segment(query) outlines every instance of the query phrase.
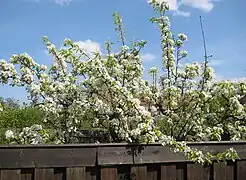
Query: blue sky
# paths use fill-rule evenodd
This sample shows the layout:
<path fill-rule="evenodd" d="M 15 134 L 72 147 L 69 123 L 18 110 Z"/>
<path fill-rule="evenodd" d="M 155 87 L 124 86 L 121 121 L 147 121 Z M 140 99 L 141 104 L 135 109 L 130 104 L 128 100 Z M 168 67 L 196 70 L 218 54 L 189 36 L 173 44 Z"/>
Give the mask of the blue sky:
<path fill-rule="evenodd" d="M 118 11 L 123 17 L 128 41 L 146 39 L 148 43 L 142 53 L 146 70 L 153 66 L 160 66 L 161 62 L 161 57 L 159 35 L 156 26 L 150 23 L 149 19 L 154 15 L 152 10 L 145 0 L 0 0 L 0 58 L 7 59 L 14 53 L 19 53 L 28 52 L 38 63 L 49 63 L 50 59 L 45 52 L 45 47 L 41 40 L 41 36 L 48 36 L 59 48 L 64 38 L 68 37 L 78 42 L 89 51 L 103 47 L 105 40 L 109 39 L 116 42 L 117 38 L 114 29 L 112 13 Z M 246 48 L 246 26 L 244 17 L 246 17 L 246 1 L 242 0 L 169 0 L 171 7 L 170 17 L 172 25 L 172 30 L 176 33 L 183 32 L 188 35 L 188 41 L 185 46 L 189 53 L 186 62 L 197 61 L 203 61 L 203 51 L 202 40 L 199 21 L 199 16 L 203 16 L 203 20 L 208 48 L 208 52 L 214 56 L 211 60 L 211 65 L 215 68 L 218 78 L 239 78 L 246 75 L 246 60 L 245 56 Z M 18 90 L 4 86 L 0 86 L 0 96 L 13 97 L 24 100 L 25 94 L 23 90 Z"/>

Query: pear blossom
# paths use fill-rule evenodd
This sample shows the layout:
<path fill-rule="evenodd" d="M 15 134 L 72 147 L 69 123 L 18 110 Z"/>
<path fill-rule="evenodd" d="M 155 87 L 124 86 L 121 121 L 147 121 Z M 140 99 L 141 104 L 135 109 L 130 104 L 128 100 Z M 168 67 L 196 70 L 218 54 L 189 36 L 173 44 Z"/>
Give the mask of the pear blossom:
<path fill-rule="evenodd" d="M 183 50 L 179 52 L 179 55 L 182 57 L 186 57 L 188 54 L 188 52 L 184 50 Z"/>
<path fill-rule="evenodd" d="M 178 34 L 179 39 L 183 41 L 187 41 L 188 39 L 186 35 L 182 33 Z"/>
<path fill-rule="evenodd" d="M 160 32 L 162 54 L 161 58 L 163 71 L 159 71 L 156 67 L 151 68 L 149 72 L 153 79 L 153 83 L 149 84 L 143 79 L 144 69 L 140 56 L 141 50 L 145 46 L 146 42 L 142 40 L 135 42 L 130 45 L 126 42 L 122 18 L 117 13 L 113 14 L 115 18 L 116 31 L 122 44 L 118 51 L 112 52 L 111 42 L 105 43 L 106 55 L 96 51 L 92 57 L 70 39 L 65 39 L 62 47 L 58 49 L 46 36 L 42 38 L 49 54 L 53 57 L 52 66 L 40 65 L 26 53 L 12 56 L 9 61 L 0 59 L 0 83 L 15 86 L 24 86 L 29 94 L 28 98 L 44 113 L 44 124 L 52 128 L 53 132 L 47 131 L 46 126 L 36 125 L 24 128 L 19 132 L 6 131 L 6 137 L 10 143 L 29 144 L 56 143 L 71 143 L 78 130 L 83 128 L 84 121 L 89 121 L 97 128 L 110 132 L 110 142 L 158 142 L 176 152 L 183 152 L 185 156 L 199 163 L 210 161 L 212 154 L 205 154 L 201 151 L 188 146 L 184 141 L 225 140 L 225 135 L 229 134 L 226 140 L 237 140 L 246 139 L 246 126 L 245 122 L 246 114 L 246 107 L 239 102 L 246 91 L 246 82 L 237 83 L 226 81 L 213 83 L 214 70 L 206 64 L 196 62 L 180 66 L 180 61 L 189 54 L 183 49 L 183 45 L 188 39 L 186 35 L 180 32 L 177 37 L 170 31 L 171 23 L 166 13 L 169 9 L 169 3 L 164 0 L 150 0 L 149 3 L 157 13 L 158 17 L 154 17 L 150 20 L 156 24 Z M 217 154 L 218 158 L 238 158 L 236 153 L 233 149 L 229 149 L 224 152 Z"/>
<path fill-rule="evenodd" d="M 5 132 L 5 136 L 8 140 L 10 138 L 14 138 L 14 132 L 10 130 L 8 130 Z"/>

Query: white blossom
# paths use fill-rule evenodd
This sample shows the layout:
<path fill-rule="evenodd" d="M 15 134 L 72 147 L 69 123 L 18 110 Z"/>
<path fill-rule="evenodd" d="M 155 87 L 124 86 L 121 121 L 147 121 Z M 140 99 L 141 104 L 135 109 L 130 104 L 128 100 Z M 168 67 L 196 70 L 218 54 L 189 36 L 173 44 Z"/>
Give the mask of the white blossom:
<path fill-rule="evenodd" d="M 179 39 L 183 41 L 187 41 L 188 39 L 186 35 L 182 33 L 178 34 Z"/>
<path fill-rule="evenodd" d="M 109 44 L 107 47 L 108 55 L 97 53 L 93 57 L 89 56 L 75 43 L 69 39 L 64 40 L 64 46 L 57 50 L 54 44 L 44 37 L 44 42 L 50 54 L 53 58 L 53 63 L 51 67 L 37 64 L 28 54 L 13 55 L 9 61 L 0 60 L 0 83 L 15 86 L 25 86 L 29 94 L 30 99 L 44 112 L 44 123 L 56 131 L 55 138 L 51 138 L 51 133 L 44 127 L 37 125 L 23 128 L 22 131 L 14 133 L 10 130 L 5 133 L 7 139 L 12 138 L 19 143 L 26 144 L 32 144 L 51 143 L 70 143 L 77 131 L 82 128 L 85 120 L 89 121 L 98 128 L 109 131 L 114 138 L 122 142 L 160 142 L 163 146 L 168 146 L 175 152 L 182 152 L 188 157 L 197 162 L 204 163 L 210 156 L 200 151 L 190 147 L 183 141 L 222 140 L 224 133 L 230 133 L 230 138 L 234 140 L 246 139 L 246 126 L 243 121 L 236 121 L 246 118 L 245 106 L 240 103 L 240 99 L 246 92 L 245 82 L 235 83 L 225 81 L 217 83 L 212 83 L 213 69 L 202 64 L 196 63 L 187 64 L 180 66 L 180 60 L 188 54 L 183 48 L 184 41 L 187 41 L 187 36 L 182 33 L 176 39 L 170 29 L 171 24 L 165 12 L 169 10 L 168 1 L 152 0 L 148 2 L 161 17 L 153 17 L 152 22 L 156 23 L 161 35 L 162 65 L 163 71 L 158 82 L 155 86 L 147 84 L 143 78 L 144 70 L 139 51 L 145 45 L 144 41 L 135 42 L 130 46 L 126 45 L 122 28 L 122 19 L 116 15 L 116 32 L 122 31 L 119 35 L 123 45 L 117 52 L 113 52 Z M 150 73 L 155 81 L 158 71 L 155 67 L 150 69 Z M 221 155 L 226 158 L 232 156 L 235 152 L 231 149 Z"/>
<path fill-rule="evenodd" d="M 14 138 L 14 132 L 10 130 L 8 130 L 5 132 L 5 136 L 7 139 Z"/>

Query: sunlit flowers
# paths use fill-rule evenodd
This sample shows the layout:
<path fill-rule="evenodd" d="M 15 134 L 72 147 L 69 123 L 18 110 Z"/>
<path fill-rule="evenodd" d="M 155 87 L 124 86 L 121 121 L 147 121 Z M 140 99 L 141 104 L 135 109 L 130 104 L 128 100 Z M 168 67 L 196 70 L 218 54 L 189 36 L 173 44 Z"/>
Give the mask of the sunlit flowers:
<path fill-rule="evenodd" d="M 44 112 L 44 123 L 53 130 L 51 134 L 44 126 L 36 125 L 24 128 L 21 132 L 6 131 L 6 137 L 10 143 L 29 144 L 54 143 L 70 143 L 77 134 L 77 130 L 83 129 L 83 121 L 91 121 L 94 127 L 109 131 L 110 137 L 109 142 L 157 142 L 169 147 L 175 152 L 182 152 L 193 161 L 204 163 L 212 157 L 209 153 L 204 155 L 202 151 L 188 147 L 185 141 L 223 140 L 225 134 L 229 134 L 226 140 L 236 140 L 245 139 L 246 135 L 246 107 L 239 102 L 246 92 L 246 86 L 244 82 L 236 83 L 226 81 L 213 83 L 212 79 L 215 71 L 202 62 L 184 63 L 183 58 L 187 57 L 188 53 L 183 47 L 188 38 L 185 34 L 181 33 L 176 36 L 170 31 L 171 25 L 166 13 L 169 9 L 168 1 L 150 0 L 150 4 L 159 16 L 151 18 L 151 22 L 156 24 L 160 32 L 162 56 L 161 57 L 162 67 L 153 67 L 148 71 L 152 78 L 152 83 L 147 82 L 143 79 L 144 69 L 140 56 L 141 50 L 147 42 L 142 40 L 128 44 L 125 39 L 123 21 L 117 13 L 114 14 L 117 34 L 122 45 L 117 52 L 112 52 L 112 41 L 105 44 L 106 53 L 95 52 L 92 56 L 88 54 L 70 39 L 65 39 L 62 47 L 58 49 L 47 37 L 43 38 L 44 43 L 53 60 L 52 65 L 48 66 L 38 63 L 26 53 L 12 56 L 9 61 L 0 60 L 0 83 L 15 86 L 24 86 L 29 94 L 28 98 Z M 230 149 L 217 156 L 221 158 L 236 157 L 234 149 Z M 0 107 L 0 111 L 4 109 Z"/>

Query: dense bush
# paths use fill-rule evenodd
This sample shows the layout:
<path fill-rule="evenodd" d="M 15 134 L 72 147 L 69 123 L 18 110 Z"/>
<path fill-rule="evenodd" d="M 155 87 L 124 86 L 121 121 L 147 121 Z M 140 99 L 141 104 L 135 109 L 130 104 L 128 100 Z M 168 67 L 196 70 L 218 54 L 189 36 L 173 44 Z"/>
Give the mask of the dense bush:
<path fill-rule="evenodd" d="M 8 142 L 5 136 L 5 132 L 10 129 L 13 131 L 17 133 L 23 131 L 23 129 L 31 126 L 35 124 L 43 125 L 41 126 L 45 128 L 45 129 L 49 129 L 51 134 L 53 132 L 55 131 L 51 131 L 54 127 L 52 125 L 46 124 L 43 122 L 44 116 L 43 112 L 38 108 L 27 104 L 21 105 L 17 100 L 10 98 L 0 98 L 0 102 L 2 106 L 3 110 L 0 114 L 0 144 L 4 144 Z M 88 130 L 89 130 L 93 131 L 92 124 L 93 123 L 85 120 L 83 123 L 82 127 L 83 131 Z M 83 139 L 88 139 L 88 133 L 84 136 L 76 141 L 78 141 L 82 142 Z M 94 137 L 90 137 L 91 141 L 98 139 L 100 139 L 100 138 L 96 136 Z"/>
<path fill-rule="evenodd" d="M 25 127 L 31 126 L 34 124 L 42 124 L 43 114 L 39 109 L 29 106 L 23 106 L 19 104 L 16 100 L 8 98 L 7 99 L 1 98 L 0 97 L 0 102 L 2 105 L 3 110 L 0 114 L 0 143 L 4 143 L 6 138 L 5 137 L 5 133 L 7 129 L 11 129 L 17 131 L 21 130 Z"/>

